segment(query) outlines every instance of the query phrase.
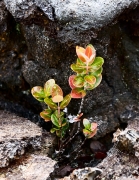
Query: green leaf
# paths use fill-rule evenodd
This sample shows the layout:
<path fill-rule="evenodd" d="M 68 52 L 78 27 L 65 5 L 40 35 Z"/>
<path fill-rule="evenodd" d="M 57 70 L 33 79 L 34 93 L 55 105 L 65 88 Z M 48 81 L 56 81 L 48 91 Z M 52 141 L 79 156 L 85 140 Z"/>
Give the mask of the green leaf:
<path fill-rule="evenodd" d="M 93 89 L 97 87 L 101 82 L 102 78 L 102 75 L 101 75 L 96 78 L 96 82 L 93 88 Z"/>
<path fill-rule="evenodd" d="M 63 98 L 63 100 L 60 104 L 60 109 L 64 109 L 69 103 L 71 100 L 71 95 L 69 94 L 67 95 Z"/>
<path fill-rule="evenodd" d="M 101 68 L 96 71 L 91 72 L 91 75 L 93 75 L 97 77 L 100 76 L 103 70 L 102 66 Z"/>
<path fill-rule="evenodd" d="M 96 79 L 95 76 L 91 75 L 86 75 L 84 78 L 85 81 L 91 85 L 94 85 L 96 83 Z"/>
<path fill-rule="evenodd" d="M 83 130 L 83 134 L 86 135 L 84 136 L 88 138 L 90 136 L 91 132 L 90 130 L 84 129 Z"/>
<path fill-rule="evenodd" d="M 57 117 L 59 116 L 58 111 L 57 109 L 54 113 Z M 61 111 L 60 113 L 60 117 L 64 116 L 64 112 Z"/>
<path fill-rule="evenodd" d="M 64 130 L 67 130 L 69 126 L 69 121 L 68 123 L 67 119 L 65 120 L 64 118 L 65 123 L 66 122 L 64 126 L 62 126 L 63 131 Z M 63 121 L 62 123 L 64 124 Z"/>
<path fill-rule="evenodd" d="M 49 131 L 52 133 L 53 133 L 58 130 L 60 129 L 57 128 L 53 128 Z"/>
<path fill-rule="evenodd" d="M 48 80 L 45 84 L 44 87 L 45 96 L 47 96 L 45 97 L 51 96 L 52 90 L 52 88 L 55 84 L 55 80 L 53 79 Z"/>
<path fill-rule="evenodd" d="M 104 59 L 101 57 L 96 57 L 94 61 L 91 65 L 92 69 L 97 70 L 101 68 L 104 62 Z"/>
<path fill-rule="evenodd" d="M 51 99 L 47 97 L 44 99 L 44 102 L 51 108 L 55 110 L 58 109 L 57 103 L 56 105 L 52 100 L 53 99 Z"/>
<path fill-rule="evenodd" d="M 60 130 L 56 130 L 56 135 L 59 137 L 61 137 L 61 131 Z"/>
<path fill-rule="evenodd" d="M 67 119 L 65 118 L 63 118 L 62 123 L 62 128 L 64 125 L 65 127 L 67 123 Z"/>
<path fill-rule="evenodd" d="M 81 86 L 82 88 L 84 84 L 84 80 L 82 76 L 75 76 L 75 78 L 73 80 L 73 84 L 74 86 L 80 88 Z"/>
<path fill-rule="evenodd" d="M 85 90 L 92 90 L 94 86 L 95 85 L 88 84 L 90 83 L 85 82 L 84 85 Z"/>
<path fill-rule="evenodd" d="M 85 92 L 84 88 L 76 88 L 72 89 L 71 93 L 71 97 L 74 98 L 83 98 L 86 94 L 86 90 Z"/>
<path fill-rule="evenodd" d="M 40 86 L 36 86 L 32 88 L 31 92 L 34 98 L 41 102 L 44 101 L 45 96 L 44 89 Z"/>
<path fill-rule="evenodd" d="M 47 109 L 43 111 L 40 113 L 40 115 L 46 122 L 51 120 L 51 114 L 54 112 L 50 109 Z"/>
<path fill-rule="evenodd" d="M 63 92 L 61 88 L 56 84 L 52 87 L 52 98 L 53 102 L 56 102 L 57 103 L 62 101 L 63 99 Z"/>
<path fill-rule="evenodd" d="M 71 69 L 75 72 L 80 74 L 84 72 L 86 69 L 86 68 L 76 64 L 72 64 L 71 67 Z"/>
<path fill-rule="evenodd" d="M 58 117 L 54 114 L 51 115 L 51 120 L 53 124 L 57 127 L 60 127 Z"/>
<path fill-rule="evenodd" d="M 90 130 L 91 126 L 91 124 L 88 119 L 84 118 L 83 120 L 83 124 L 85 128 L 85 129 Z"/>

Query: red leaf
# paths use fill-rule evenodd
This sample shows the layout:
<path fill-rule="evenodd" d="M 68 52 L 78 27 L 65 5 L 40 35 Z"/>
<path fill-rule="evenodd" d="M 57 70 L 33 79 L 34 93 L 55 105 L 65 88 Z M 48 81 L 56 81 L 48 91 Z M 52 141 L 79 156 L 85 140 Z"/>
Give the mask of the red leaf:
<path fill-rule="evenodd" d="M 69 84 L 71 88 L 72 89 L 76 88 L 73 84 L 73 80 L 75 79 L 76 75 L 73 75 L 69 77 Z"/>
<path fill-rule="evenodd" d="M 84 89 L 80 88 L 76 88 L 72 89 L 71 93 L 71 97 L 74 98 L 82 98 L 86 95 L 86 91 Z"/>

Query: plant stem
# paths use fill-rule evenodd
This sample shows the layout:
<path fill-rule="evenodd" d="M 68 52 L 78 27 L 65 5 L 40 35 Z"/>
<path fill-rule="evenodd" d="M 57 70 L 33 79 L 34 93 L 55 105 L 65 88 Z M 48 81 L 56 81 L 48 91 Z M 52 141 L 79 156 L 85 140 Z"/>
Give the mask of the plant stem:
<path fill-rule="evenodd" d="M 81 100 L 80 107 L 79 106 L 78 116 L 80 114 L 83 107 L 84 100 L 84 96 Z M 80 123 L 81 124 L 79 120 L 78 125 L 78 130 L 80 130 L 80 125 L 81 127 Z"/>
<path fill-rule="evenodd" d="M 58 104 L 58 117 L 60 124 L 60 137 L 59 148 L 60 150 L 62 139 L 62 133 L 61 128 L 62 124 L 60 116 L 60 110 L 59 101 Z"/>

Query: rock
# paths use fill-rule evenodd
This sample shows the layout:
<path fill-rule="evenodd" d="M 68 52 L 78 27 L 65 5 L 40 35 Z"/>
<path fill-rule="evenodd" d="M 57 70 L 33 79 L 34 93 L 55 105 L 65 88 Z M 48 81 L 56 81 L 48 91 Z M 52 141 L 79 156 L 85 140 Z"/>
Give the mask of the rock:
<path fill-rule="evenodd" d="M 60 1 L 30 0 L 19 1 L 21 0 L 4 0 L 4 4 L 1 0 L 1 10 L 2 18 L 0 23 L 5 25 L 5 27 L 9 27 L 4 30 L 5 34 L 5 41 L 0 44 L 6 48 L 1 50 L 2 54 L 0 68 L 0 92 L 8 97 L 22 103 L 34 112 L 39 114 L 41 110 L 40 106 L 33 99 L 27 100 L 30 95 L 30 89 L 34 86 L 38 85 L 43 86 L 46 81 L 51 78 L 55 79 L 57 84 L 61 86 L 65 95 L 71 92 L 70 88 L 68 84 L 68 77 L 73 73 L 69 67 L 77 58 L 75 50 L 75 45 L 85 46 L 91 42 L 97 50 L 97 56 L 101 56 L 105 59 L 102 84 L 95 89 L 87 93 L 82 111 L 85 117 L 99 124 L 96 138 L 102 137 L 109 133 L 114 131 L 119 127 L 121 123 L 125 123 L 133 117 L 137 116 L 138 102 L 136 98 L 138 98 L 138 51 L 139 46 L 138 41 L 138 13 L 139 4 L 137 0 L 116 1 L 108 0 L 104 1 L 96 0 L 87 2 L 83 0 L 74 2 L 70 0 Z M 68 114 L 76 115 L 78 111 L 80 100 L 72 100 L 68 108 Z M 23 93 L 28 94 L 25 100 Z M 19 101 L 22 96 L 24 101 Z M 40 121 L 37 117 L 36 121 Z M 47 126 L 42 123 L 42 126 Z"/>
<path fill-rule="evenodd" d="M 118 131 L 115 133 L 114 134 L 114 140 L 112 141 L 117 142 L 117 146 L 120 150 L 129 153 L 127 154 L 132 154 L 139 159 L 139 133 L 138 129 L 139 125 L 139 121 L 137 120 L 132 120 L 134 121 L 129 121 L 128 126 L 124 131 Z"/>
<path fill-rule="evenodd" d="M 65 177 L 59 180 L 82 180 L 80 179 L 85 180 L 93 180 L 95 176 L 101 173 L 102 171 L 100 169 L 96 168 L 86 167 L 86 168 L 74 170 L 70 175 L 69 177 Z"/>
<path fill-rule="evenodd" d="M 86 2 L 87 1 L 82 0 L 78 0 L 75 2 L 74 2 L 71 0 L 62 1 L 62 2 L 58 0 L 50 0 L 50 4 L 54 7 L 55 11 L 56 18 L 61 21 L 68 22 L 68 23 L 70 26 L 71 27 L 78 27 L 82 29 L 91 29 L 92 27 L 96 29 L 102 27 L 113 20 L 114 18 L 127 8 L 132 8 L 137 6 L 138 5 L 138 1 L 136 0 L 132 1 L 128 0 L 129 1 L 123 0 L 114 1 L 110 0 L 102 1 L 104 0 L 96 0 L 92 1 L 90 0 Z M 92 17 L 91 21 L 90 22 L 90 17 Z"/>
<path fill-rule="evenodd" d="M 32 15 L 38 6 L 45 14 L 46 15 L 52 20 L 54 20 L 52 7 L 47 0 L 40 0 L 42 1 L 37 0 L 33 1 L 34 0 L 27 1 L 13 0 L 15 1 L 8 0 L 4 0 L 5 4 L 7 8 L 10 12 L 15 18 L 15 19 L 19 20 L 24 19 L 31 15 L 31 13 Z"/>
<path fill-rule="evenodd" d="M 12 168 L 8 168 L 1 176 L 0 174 L 0 179 L 3 178 L 3 180 L 30 180 L 34 179 L 39 180 L 45 180 L 49 177 L 50 173 L 54 170 L 54 166 L 56 163 L 55 161 L 44 155 L 38 154 L 33 154 L 31 155 L 17 167 Z"/>
<path fill-rule="evenodd" d="M 130 180 L 131 179 L 133 180 L 138 179 L 139 175 L 139 155 L 138 157 L 139 151 L 139 141 L 138 143 L 139 136 L 138 131 L 139 123 L 137 119 L 133 119 L 135 120 L 129 121 L 127 128 L 123 131 L 122 131 L 118 129 L 117 132 L 114 133 L 114 137 L 113 139 L 114 145 L 109 151 L 107 154 L 107 157 L 100 163 L 95 167 L 102 169 L 100 170 L 103 170 L 102 174 L 96 177 L 95 180 L 100 180 L 104 178 L 106 180 L 112 179 L 116 179 L 120 180 L 122 179 L 126 179 L 126 178 Z"/>
<path fill-rule="evenodd" d="M 32 149 L 37 150 L 41 149 L 42 147 L 45 149 L 45 153 L 48 154 L 48 146 L 49 148 L 52 144 L 51 143 L 52 138 L 48 138 L 51 136 L 47 136 L 47 139 L 43 140 L 43 138 L 46 137 L 46 135 L 44 136 L 42 134 L 42 129 L 28 120 L 24 118 L 16 116 L 17 115 L 13 114 L 3 111 L 0 110 L 0 135 L 1 133 L 0 140 L 0 168 L 5 167 L 7 167 L 11 161 L 12 161 L 19 158 L 27 152 L 27 151 Z"/>

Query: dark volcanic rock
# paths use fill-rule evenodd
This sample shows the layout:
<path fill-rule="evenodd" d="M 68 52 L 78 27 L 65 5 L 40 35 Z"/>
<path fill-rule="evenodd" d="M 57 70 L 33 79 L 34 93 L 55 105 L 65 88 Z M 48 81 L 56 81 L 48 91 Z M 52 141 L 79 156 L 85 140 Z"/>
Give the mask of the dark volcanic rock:
<path fill-rule="evenodd" d="M 102 83 L 99 87 L 92 91 L 88 92 L 83 107 L 84 116 L 99 124 L 99 129 L 97 137 L 101 137 L 108 133 L 114 131 L 121 123 L 126 123 L 131 117 L 137 117 L 138 101 L 135 99 L 138 98 L 139 84 L 138 60 L 139 38 L 138 33 L 139 27 L 138 16 L 139 0 L 120 0 L 116 1 L 108 0 L 103 1 L 101 0 L 78 1 L 74 2 L 70 0 L 61 1 L 57 0 L 28 0 L 21 1 L 19 0 L 5 0 L 0 2 L 0 22 L 1 26 L 0 31 L 0 50 L 1 54 L 0 59 L 0 84 L 1 94 L 9 94 L 5 97 L 11 97 L 16 91 L 16 100 L 36 112 L 40 111 L 40 106 L 31 99 L 27 100 L 23 98 L 23 92 L 29 94 L 31 87 L 38 85 L 43 86 L 46 81 L 50 78 L 55 78 L 57 83 L 61 86 L 65 94 L 69 93 L 70 89 L 68 83 L 68 77 L 73 73 L 70 68 L 70 64 L 76 61 L 75 45 L 85 46 L 89 43 L 93 44 L 97 52 L 97 56 L 102 56 L 105 60 Z M 72 100 L 68 110 L 71 114 L 77 114 L 80 100 Z M 20 92 L 20 97 L 18 92 Z"/>

